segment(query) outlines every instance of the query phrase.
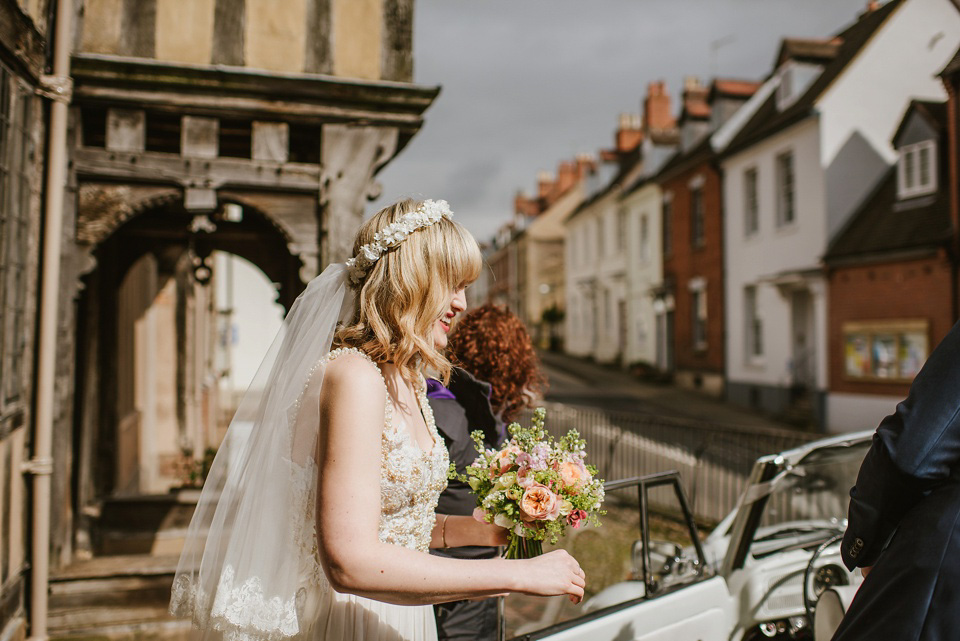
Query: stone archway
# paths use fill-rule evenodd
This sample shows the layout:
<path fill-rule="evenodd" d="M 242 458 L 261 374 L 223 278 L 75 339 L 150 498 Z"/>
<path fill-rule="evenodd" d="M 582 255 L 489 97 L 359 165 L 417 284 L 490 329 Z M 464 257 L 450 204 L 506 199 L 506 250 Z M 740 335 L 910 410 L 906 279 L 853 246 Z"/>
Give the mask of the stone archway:
<path fill-rule="evenodd" d="M 185 210 L 180 191 L 159 187 L 112 187 L 82 190 L 77 239 L 89 256 L 78 301 L 75 425 L 77 507 L 81 510 L 112 496 L 162 492 L 175 483 L 170 469 L 182 446 L 200 451 L 212 439 L 211 382 L 216 376 L 210 365 L 216 329 L 211 289 L 198 282 L 198 262 L 216 250 L 238 255 L 258 267 L 277 288 L 277 301 L 287 309 L 303 288 L 304 261 L 289 248 L 295 244 L 289 233 L 268 214 L 239 198 L 223 198 L 213 212 L 199 215 Z M 78 543 L 86 537 L 81 519 Z"/>

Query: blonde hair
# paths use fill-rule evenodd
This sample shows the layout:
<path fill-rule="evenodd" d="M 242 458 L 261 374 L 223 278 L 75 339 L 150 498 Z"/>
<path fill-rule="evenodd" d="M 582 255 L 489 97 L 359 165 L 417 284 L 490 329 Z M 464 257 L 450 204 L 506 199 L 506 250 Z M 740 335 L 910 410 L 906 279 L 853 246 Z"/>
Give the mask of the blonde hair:
<path fill-rule="evenodd" d="M 480 274 L 482 259 L 477 242 L 465 228 L 448 218 L 442 218 L 436 223 L 415 231 L 399 244 L 382 255 L 358 284 L 357 301 L 352 321 L 338 330 L 336 341 L 339 345 L 359 348 L 377 362 L 392 361 L 404 379 L 414 384 L 421 367 L 427 366 L 439 373 L 444 381 L 448 380 L 451 364 L 433 343 L 433 324 L 446 310 L 453 291 L 475 280 Z M 353 254 L 357 255 L 362 246 L 372 242 L 376 233 L 421 206 L 422 202 L 408 199 L 382 209 L 361 227 L 355 240 Z"/>

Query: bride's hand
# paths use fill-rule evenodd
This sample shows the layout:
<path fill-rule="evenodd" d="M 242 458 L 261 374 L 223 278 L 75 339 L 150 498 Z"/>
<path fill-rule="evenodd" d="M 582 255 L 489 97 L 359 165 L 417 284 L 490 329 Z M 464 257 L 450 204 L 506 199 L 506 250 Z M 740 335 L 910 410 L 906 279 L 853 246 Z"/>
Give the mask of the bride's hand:
<path fill-rule="evenodd" d="M 585 574 L 576 559 L 564 550 L 560 549 L 523 561 L 531 569 L 522 571 L 528 578 L 528 585 L 524 592 L 541 596 L 567 595 L 574 604 L 580 603 L 584 597 Z"/>

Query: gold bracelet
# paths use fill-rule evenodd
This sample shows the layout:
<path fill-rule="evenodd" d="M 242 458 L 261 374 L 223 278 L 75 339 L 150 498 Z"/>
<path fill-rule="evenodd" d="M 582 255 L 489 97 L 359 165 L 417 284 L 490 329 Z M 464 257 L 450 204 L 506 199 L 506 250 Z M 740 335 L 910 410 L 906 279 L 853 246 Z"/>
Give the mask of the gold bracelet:
<path fill-rule="evenodd" d="M 441 548 L 447 548 L 445 536 L 445 528 L 446 522 L 449 516 L 445 514 L 441 522 Z"/>

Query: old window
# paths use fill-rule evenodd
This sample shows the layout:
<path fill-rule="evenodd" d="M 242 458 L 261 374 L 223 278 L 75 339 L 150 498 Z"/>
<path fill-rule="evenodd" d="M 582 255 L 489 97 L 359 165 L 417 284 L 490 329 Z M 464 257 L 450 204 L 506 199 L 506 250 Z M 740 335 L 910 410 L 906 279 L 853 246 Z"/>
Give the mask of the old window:
<path fill-rule="evenodd" d="M 937 188 L 936 155 L 936 143 L 931 140 L 904 146 L 900 150 L 900 157 L 898 163 L 898 197 L 906 198 L 933 193 Z"/>
<path fill-rule="evenodd" d="M 743 176 L 744 219 L 745 229 L 745 235 L 750 236 L 759 231 L 758 175 L 756 167 L 752 167 L 744 171 Z"/>
<path fill-rule="evenodd" d="M 7 69 L 0 65 L 0 414 L 8 414 L 13 403 L 21 401 L 22 373 L 27 328 L 25 324 L 27 261 L 27 239 L 36 149 L 31 133 L 34 105 L 33 94 L 28 87 L 20 86 Z"/>
<path fill-rule="evenodd" d="M 104 148 L 106 144 L 106 132 L 107 110 L 105 107 L 97 106 L 84 106 L 80 110 L 82 146 Z"/>
<path fill-rule="evenodd" d="M 795 220 L 796 205 L 795 198 L 795 175 L 794 156 L 792 152 L 786 152 L 776 157 L 777 179 L 776 189 L 777 193 L 777 218 L 778 226 L 785 226 L 793 224 Z"/>
<path fill-rule="evenodd" d="M 296 123 L 290 123 L 288 140 L 289 148 L 289 162 L 313 164 L 321 164 L 321 143 L 322 125 L 316 125 Z"/>
<path fill-rule="evenodd" d="M 147 112 L 145 120 L 145 147 L 146 151 L 163 153 L 180 154 L 181 150 L 182 127 L 181 114 L 177 113 L 157 112 Z"/>
<path fill-rule="evenodd" d="M 218 134 L 219 140 L 218 145 L 220 157 L 252 158 L 252 134 L 253 122 L 248 120 L 228 119 L 220 119 Z"/>
<path fill-rule="evenodd" d="M 886 380 L 897 382 L 910 382 L 919 371 L 928 356 L 928 322 L 924 320 L 905 320 L 901 321 L 867 322 L 849 322 L 843 324 L 844 350 L 844 372 L 847 379 Z"/>

